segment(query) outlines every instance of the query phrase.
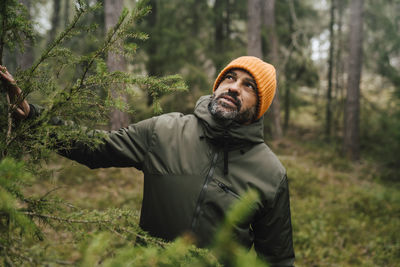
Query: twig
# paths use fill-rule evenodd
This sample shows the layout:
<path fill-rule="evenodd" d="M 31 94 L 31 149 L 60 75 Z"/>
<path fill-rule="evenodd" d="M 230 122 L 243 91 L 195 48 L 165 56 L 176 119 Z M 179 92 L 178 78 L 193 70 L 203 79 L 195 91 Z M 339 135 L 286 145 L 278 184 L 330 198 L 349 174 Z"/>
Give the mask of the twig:
<path fill-rule="evenodd" d="M 63 218 L 56 216 L 52 215 L 40 214 L 33 212 L 23 212 L 24 214 L 36 217 L 50 219 L 64 222 L 73 223 L 84 223 L 88 224 L 97 223 L 99 224 L 104 223 L 110 223 L 110 221 L 106 220 L 102 221 L 98 221 L 82 220 L 78 220 Z"/>
<path fill-rule="evenodd" d="M 7 118 L 8 116 L 8 126 L 6 138 L 6 146 L 8 145 L 10 137 L 11 137 L 12 125 L 12 113 L 11 115 L 12 110 L 10 98 L 8 93 L 6 93 L 6 97 L 8 105 L 8 113 Z"/>
<path fill-rule="evenodd" d="M 62 265 L 73 265 L 77 263 L 70 261 L 57 260 L 54 260 L 55 263 Z"/>
<path fill-rule="evenodd" d="M 119 230 L 120 229 L 125 232 L 133 235 L 144 240 L 149 239 L 149 238 L 145 236 L 135 232 L 133 232 L 121 226 L 119 226 Z M 167 245 L 167 243 L 159 240 L 153 239 L 152 241 L 157 244 L 163 248 Z M 107 226 L 105 226 L 108 230 L 116 234 L 120 237 L 126 239 L 123 235 L 122 235 L 116 230 Z"/>
<path fill-rule="evenodd" d="M 56 187 L 47 192 L 41 197 L 40 196 L 40 200 L 42 200 L 48 196 L 48 195 L 57 190 L 62 188 L 64 186 L 60 186 Z"/>
<path fill-rule="evenodd" d="M 85 220 L 77 220 L 62 218 L 57 216 L 42 214 L 40 214 L 32 212 L 24 212 L 24 214 L 37 217 L 42 218 L 50 219 L 64 222 L 73 223 L 74 223 L 99 224 L 111 223 L 111 221 L 107 220 L 99 220 L 95 221 Z M 133 235 L 144 240 L 149 239 L 149 238 L 145 236 L 135 232 L 133 232 L 121 226 L 117 227 L 125 232 Z M 103 227 L 123 238 L 124 238 L 118 231 L 114 229 L 107 225 L 103 225 Z M 151 240 L 155 243 L 161 246 L 162 247 L 166 247 L 164 246 L 168 243 L 162 241 L 156 240 Z"/>

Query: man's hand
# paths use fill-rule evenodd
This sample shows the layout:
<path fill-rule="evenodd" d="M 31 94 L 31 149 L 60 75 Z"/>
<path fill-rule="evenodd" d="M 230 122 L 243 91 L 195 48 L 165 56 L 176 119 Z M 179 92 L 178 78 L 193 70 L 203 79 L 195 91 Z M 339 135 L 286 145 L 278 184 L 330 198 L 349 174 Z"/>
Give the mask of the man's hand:
<path fill-rule="evenodd" d="M 11 74 L 7 71 L 6 67 L 0 65 L 0 79 L 5 87 L 7 91 L 7 97 L 9 98 L 9 102 L 12 106 L 11 107 L 18 118 L 23 119 L 27 118 L 29 114 L 30 110 L 30 107 L 27 101 L 23 99 L 22 91 L 17 85 L 15 80 Z"/>

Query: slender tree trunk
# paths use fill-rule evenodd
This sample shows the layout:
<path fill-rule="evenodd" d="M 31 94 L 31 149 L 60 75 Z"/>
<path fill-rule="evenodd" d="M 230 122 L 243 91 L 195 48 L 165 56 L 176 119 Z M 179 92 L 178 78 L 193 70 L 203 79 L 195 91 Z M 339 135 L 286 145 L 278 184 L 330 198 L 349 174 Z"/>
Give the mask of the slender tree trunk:
<path fill-rule="evenodd" d="M 70 17 L 70 4 L 69 6 L 70 0 L 64 0 L 64 27 L 66 27 L 68 25 Z"/>
<path fill-rule="evenodd" d="M 326 138 L 329 142 L 331 137 L 332 115 L 332 83 L 333 65 L 334 43 L 334 28 L 333 28 L 335 21 L 335 0 L 331 0 L 330 17 L 330 25 L 329 29 L 330 33 L 330 45 L 328 63 L 328 83 L 327 94 L 326 117 L 326 125 L 325 132 Z"/>
<path fill-rule="evenodd" d="M 340 130 L 340 119 L 342 116 L 344 108 L 343 99 L 344 99 L 343 94 L 344 96 L 343 89 L 344 83 L 343 72 L 344 66 L 342 57 L 343 41 L 343 29 L 342 31 L 343 22 L 344 0 L 336 0 L 337 5 L 338 19 L 338 23 L 337 36 L 336 38 L 337 42 L 337 46 L 335 58 L 335 86 L 334 90 L 336 99 L 335 112 L 333 119 L 333 129 L 334 135 L 336 138 L 339 128 Z"/>
<path fill-rule="evenodd" d="M 345 116 L 344 126 L 345 130 L 344 139 L 344 152 L 350 159 L 355 160 L 359 159 L 359 128 L 360 106 L 360 83 L 362 67 L 362 51 L 363 29 L 363 0 L 352 0 L 350 10 L 351 15 L 350 26 L 350 34 L 349 39 L 350 43 L 349 66 L 348 75 L 347 94 Z"/>
<path fill-rule="evenodd" d="M 33 45 L 31 40 L 25 40 L 24 45 L 25 50 L 23 53 L 18 50 L 17 49 L 16 55 L 16 59 L 17 65 L 23 69 L 25 69 L 32 65 L 34 60 L 34 54 Z M 31 6 L 31 1 L 27 0 L 22 0 L 21 2 L 26 8 L 28 13 L 29 19 L 31 18 L 30 14 Z"/>
<path fill-rule="evenodd" d="M 105 14 L 105 24 L 106 32 L 116 24 L 122 11 L 123 5 L 123 0 L 105 0 L 104 6 Z M 124 58 L 120 55 L 116 54 L 110 51 L 107 56 L 107 66 L 110 71 L 126 71 L 126 64 Z M 111 114 L 110 126 L 112 130 L 118 129 L 127 126 L 129 123 L 129 118 L 127 114 L 118 110 L 114 110 Z M 127 99 L 125 95 L 119 95 L 114 91 L 112 91 L 112 96 L 122 98 L 126 103 Z"/>
<path fill-rule="evenodd" d="M 216 56 L 215 59 L 215 66 L 217 71 L 221 70 L 226 62 L 219 56 L 217 55 L 221 55 L 222 51 L 224 51 L 225 38 L 224 29 L 224 4 L 223 0 L 216 0 L 213 8 L 214 28 L 214 43 L 215 51 L 214 51 Z"/>
<path fill-rule="evenodd" d="M 292 86 L 290 82 L 286 81 L 284 88 L 284 119 L 283 126 L 284 132 L 288 132 L 287 131 L 289 127 L 290 116 L 291 94 L 291 86 Z"/>
<path fill-rule="evenodd" d="M 152 9 L 151 11 L 148 15 L 146 19 L 148 23 L 150 28 L 154 30 L 153 31 L 157 33 L 158 21 L 158 8 L 159 10 L 158 1 L 156 0 L 150 0 L 149 3 Z M 150 57 L 147 63 L 146 68 L 149 76 L 156 76 L 160 75 L 159 71 L 158 62 Z M 157 55 L 158 51 L 158 46 L 157 42 L 151 41 L 150 41 L 148 50 L 148 54 L 151 55 Z M 147 106 L 151 106 L 153 103 L 153 98 L 150 92 L 148 92 L 147 95 Z"/>
<path fill-rule="evenodd" d="M 248 0 L 248 18 L 247 23 L 248 36 L 247 53 L 248 55 L 257 57 L 261 59 L 263 58 L 262 52 L 261 31 L 261 0 Z"/>
<path fill-rule="evenodd" d="M 230 37 L 231 31 L 231 14 L 233 10 L 232 9 L 231 0 L 226 0 L 226 5 L 225 3 L 226 9 L 225 27 L 225 35 L 228 39 Z"/>
<path fill-rule="evenodd" d="M 278 37 L 276 32 L 275 13 L 275 0 L 266 0 L 264 4 L 263 13 L 264 11 L 263 18 L 264 18 L 263 23 L 266 29 L 268 38 L 268 42 L 270 45 L 270 50 L 268 54 L 268 58 L 272 64 L 276 67 L 277 71 L 279 71 L 278 64 L 278 46 L 279 48 Z M 282 137 L 282 131 L 280 113 L 280 103 L 279 94 L 277 90 L 273 102 L 270 108 L 271 109 L 272 125 L 272 139 L 278 139 Z"/>
<path fill-rule="evenodd" d="M 51 29 L 49 33 L 49 42 L 53 42 L 55 39 L 56 34 L 59 27 L 60 21 L 60 20 L 61 0 L 53 0 L 53 11 L 51 19 Z"/>
<path fill-rule="evenodd" d="M 6 31 L 9 30 L 5 27 L 7 26 L 6 1 L 2 1 L 0 4 L 1 9 L 0 10 L 2 20 L 0 22 L 1 27 L 0 30 L 0 65 L 3 65 L 3 54 L 4 52 Z"/>

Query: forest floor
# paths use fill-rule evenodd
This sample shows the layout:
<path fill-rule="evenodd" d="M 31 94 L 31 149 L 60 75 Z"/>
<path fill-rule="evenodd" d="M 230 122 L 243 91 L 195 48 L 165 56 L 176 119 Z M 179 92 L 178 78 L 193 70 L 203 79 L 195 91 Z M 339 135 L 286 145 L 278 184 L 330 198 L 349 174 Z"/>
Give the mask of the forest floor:
<path fill-rule="evenodd" d="M 292 218 L 296 256 L 296 266 L 400 266 L 400 192 L 399 183 L 381 183 L 379 163 L 364 160 L 354 163 L 342 158 L 333 146 L 318 140 L 313 132 L 297 128 L 290 132 L 281 141 L 268 143 L 287 169 L 290 184 Z M 57 156 L 50 166 L 54 171 L 52 178 L 43 180 L 38 184 L 33 186 L 30 191 L 35 194 L 44 194 L 52 188 L 58 188 L 53 194 L 80 208 L 104 210 L 111 208 L 133 209 L 140 212 L 142 197 L 143 177 L 142 173 L 133 168 L 118 169 L 114 168 L 93 170 Z M 67 244 L 68 235 L 60 237 L 53 232 L 50 237 L 56 242 L 61 239 Z M 71 251 L 68 255 L 72 261 L 80 257 L 79 253 Z"/>

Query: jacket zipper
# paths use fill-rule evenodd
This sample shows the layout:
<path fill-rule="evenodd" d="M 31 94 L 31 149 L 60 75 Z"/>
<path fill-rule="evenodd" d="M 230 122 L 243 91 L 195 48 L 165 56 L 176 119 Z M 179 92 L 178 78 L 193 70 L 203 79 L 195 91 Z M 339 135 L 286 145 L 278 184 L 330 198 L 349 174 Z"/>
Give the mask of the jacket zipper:
<path fill-rule="evenodd" d="M 198 219 L 201 209 L 201 205 L 205 197 L 205 195 L 208 185 L 209 182 L 214 173 L 215 168 L 218 157 L 218 152 L 215 152 L 211 165 L 211 166 L 205 180 L 196 205 L 195 212 L 193 218 L 191 227 L 194 232 Z"/>
<path fill-rule="evenodd" d="M 226 193 L 230 194 L 236 198 L 240 199 L 240 196 L 229 188 L 228 186 L 221 182 L 216 179 L 214 179 L 219 187 Z"/>

